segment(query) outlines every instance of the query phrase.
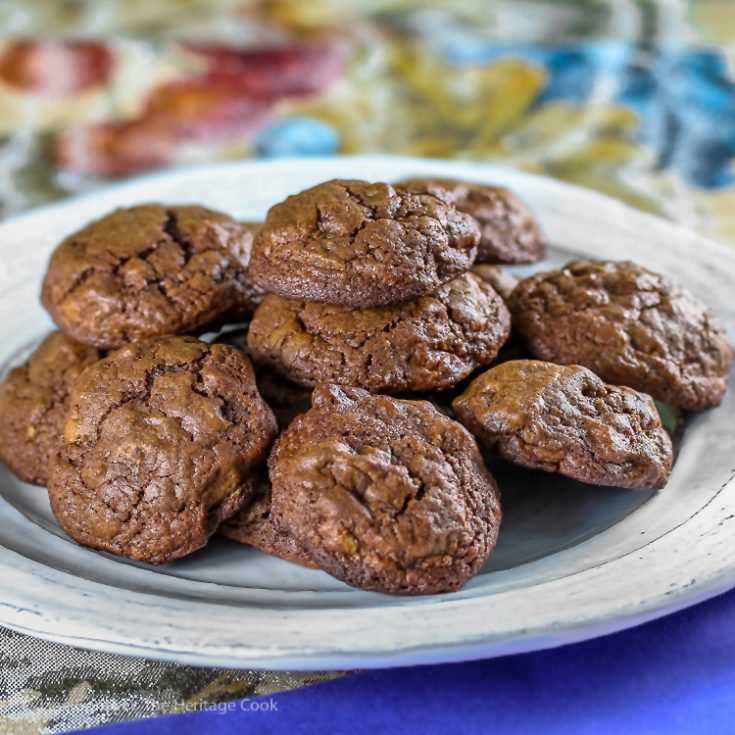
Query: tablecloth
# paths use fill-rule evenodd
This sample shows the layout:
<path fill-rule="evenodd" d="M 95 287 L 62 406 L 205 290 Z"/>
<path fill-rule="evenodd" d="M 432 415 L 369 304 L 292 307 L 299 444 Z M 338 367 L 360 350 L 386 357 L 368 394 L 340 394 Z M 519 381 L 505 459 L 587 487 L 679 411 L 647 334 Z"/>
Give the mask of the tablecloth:
<path fill-rule="evenodd" d="M 181 164 L 253 157 L 375 152 L 469 159 L 511 165 L 596 189 L 735 245 L 735 73 L 735 8 L 730 0 L 620 0 L 437 0 L 310 0 L 63 0 L 3 0 L 0 13 L 0 217 L 92 189 L 118 179 Z M 78 652 L 0 630 L 0 732 L 49 732 L 173 711 L 189 700 L 214 702 L 291 687 L 325 676 L 201 670 Z"/>
<path fill-rule="evenodd" d="M 563 648 L 470 663 L 368 672 L 290 692 L 231 703 L 220 707 L 131 724 L 94 729 L 90 735 L 234 735 L 238 733 L 319 734 L 336 732 L 354 735 L 385 733 L 444 735 L 448 733 L 510 735 L 708 735 L 732 733 L 735 729 L 735 628 L 735 591 L 709 602 L 631 630 Z"/>

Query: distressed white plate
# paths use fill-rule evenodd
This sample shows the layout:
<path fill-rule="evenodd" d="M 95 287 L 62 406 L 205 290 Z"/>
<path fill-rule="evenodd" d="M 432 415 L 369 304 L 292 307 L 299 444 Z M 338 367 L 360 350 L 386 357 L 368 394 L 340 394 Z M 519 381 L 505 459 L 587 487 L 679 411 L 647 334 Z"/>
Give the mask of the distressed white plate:
<path fill-rule="evenodd" d="M 0 469 L 0 625 L 81 647 L 205 665 L 294 669 L 382 666 L 479 658 L 554 646 L 622 629 L 705 599 L 735 585 L 735 556 L 732 543 L 735 517 L 735 391 L 731 390 L 722 406 L 692 418 L 687 424 L 671 480 L 661 493 L 589 487 L 542 473 L 497 469 L 506 512 L 499 545 L 483 572 L 458 593 L 421 598 L 401 599 L 353 590 L 320 572 L 302 569 L 220 538 L 190 558 L 157 569 L 81 548 L 65 537 L 52 517 L 44 490 L 20 484 L 6 469 Z M 152 176 L 30 213 L 0 225 L 0 364 L 14 361 L 52 326 L 37 300 L 48 254 L 64 235 L 113 208 L 146 201 L 199 202 L 245 219 L 262 218 L 268 207 L 288 194 L 334 176 L 384 180 L 427 174 L 506 184 L 521 193 L 537 212 L 554 249 L 550 263 L 581 256 L 615 259 L 632 258 L 651 268 L 676 277 L 707 300 L 735 336 L 735 253 L 692 234 L 594 193 L 542 178 L 484 165 L 384 157 L 358 157 L 227 164 Z"/>

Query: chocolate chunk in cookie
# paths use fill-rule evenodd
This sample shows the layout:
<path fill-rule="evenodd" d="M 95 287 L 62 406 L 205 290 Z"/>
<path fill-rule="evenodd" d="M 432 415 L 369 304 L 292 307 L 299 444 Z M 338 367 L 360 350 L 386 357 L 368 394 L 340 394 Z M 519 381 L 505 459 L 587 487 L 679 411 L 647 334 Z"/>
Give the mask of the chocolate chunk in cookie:
<path fill-rule="evenodd" d="M 275 524 L 271 514 L 271 485 L 265 480 L 258 484 L 254 497 L 237 513 L 220 526 L 219 533 L 228 538 L 254 547 L 272 556 L 313 569 L 317 567 L 305 550 L 298 545 L 291 535 Z"/>
<path fill-rule="evenodd" d="M 263 294 L 250 280 L 247 269 L 253 238 L 253 227 L 238 223 L 223 214 L 197 206 L 166 206 L 150 204 L 115 211 L 66 238 L 52 255 L 43 286 L 42 301 L 61 330 L 78 341 L 101 348 L 116 348 L 140 339 L 167 334 L 188 334 L 205 331 L 208 326 L 232 315 L 250 312 Z"/>
<path fill-rule="evenodd" d="M 0 458 L 22 481 L 45 486 L 47 482 L 49 456 L 62 436 L 65 407 L 72 385 L 86 367 L 98 361 L 102 356 L 99 350 L 76 342 L 59 332 L 54 332 L 46 338 L 24 364 L 12 370 L 0 388 Z"/>
<path fill-rule="evenodd" d="M 506 301 L 520 280 L 512 274 L 496 265 L 482 264 L 478 264 L 473 267 L 471 272 L 492 286 L 495 291 Z"/>
<path fill-rule="evenodd" d="M 361 387 L 374 392 L 399 393 L 447 389 L 459 382 L 477 368 L 491 363 L 508 336 L 511 320 L 503 301 L 489 285 L 468 272 L 443 286 L 433 294 L 399 306 L 357 310 L 339 306 L 290 300 L 273 295 L 267 296 L 254 315 L 248 335 L 248 350 L 258 366 L 275 370 L 296 384 L 312 387 L 321 381 Z"/>
<path fill-rule="evenodd" d="M 726 389 L 727 376 L 734 355 L 722 327 L 705 304 L 678 283 L 630 262 L 581 261 L 570 263 L 560 270 L 537 274 L 522 281 L 512 293 L 509 303 L 513 317 L 514 330 L 535 357 L 562 364 L 579 364 L 589 368 L 607 382 L 628 386 L 647 393 L 657 399 L 685 409 L 702 409 L 719 404 Z"/>
<path fill-rule="evenodd" d="M 157 565 L 183 556 L 203 546 L 221 523 L 240 509 L 252 496 L 259 470 L 277 431 L 274 416 L 257 391 L 253 368 L 243 352 L 223 344 L 210 345 L 187 337 L 161 337 L 131 344 L 87 369 L 75 384 L 65 417 L 64 440 L 50 464 L 49 487 L 52 508 L 63 529 L 81 544 Z"/>
<path fill-rule="evenodd" d="M 398 184 L 419 191 L 427 191 L 443 197 L 459 210 L 473 217 L 480 227 L 481 236 L 477 256 L 477 263 L 515 264 L 533 263 L 546 257 L 546 245 L 537 220 L 527 205 L 508 189 L 484 184 L 450 179 L 413 178 Z"/>
<path fill-rule="evenodd" d="M 372 395 L 360 389 L 321 385 L 314 392 L 312 409 L 295 420 L 279 438 L 269 460 L 272 488 L 272 512 L 276 520 L 324 571 L 354 586 L 379 592 L 411 595 L 455 591 L 478 572 L 496 544 L 501 514 L 496 483 L 485 468 L 474 438 L 459 424 L 443 415 L 427 402 L 400 400 Z"/>
<path fill-rule="evenodd" d="M 651 397 L 628 388 L 607 385 L 591 371 L 578 365 L 564 366 L 533 360 L 517 360 L 498 365 L 473 380 L 467 390 L 453 402 L 453 408 L 460 421 L 488 447 L 507 459 L 520 465 L 558 473 L 586 483 L 631 488 L 661 488 L 666 484 L 673 463 L 672 446 Z"/>
<path fill-rule="evenodd" d="M 372 184 L 355 180 L 333 180 L 304 191 L 271 208 L 253 247 L 250 274 L 254 281 L 267 291 L 288 298 L 365 308 L 402 303 L 429 293 L 469 268 L 475 259 L 479 230 L 474 220 L 434 194 L 407 191 L 381 183 Z"/>

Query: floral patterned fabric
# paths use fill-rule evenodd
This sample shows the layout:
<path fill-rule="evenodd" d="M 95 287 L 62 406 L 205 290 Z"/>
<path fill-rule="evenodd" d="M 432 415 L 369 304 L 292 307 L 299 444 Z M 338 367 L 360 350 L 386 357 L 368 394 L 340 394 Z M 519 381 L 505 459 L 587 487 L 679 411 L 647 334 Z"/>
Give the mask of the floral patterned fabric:
<path fill-rule="evenodd" d="M 374 0 L 370 3 L 347 0 L 4 0 L 0 5 L 0 179 L 0 216 L 97 187 L 112 180 L 163 167 L 225 159 L 373 152 L 491 161 L 552 176 L 606 193 L 735 245 L 735 8 L 730 0 L 623 0 Z M 0 630 L 0 732 L 58 732 L 81 725 L 171 711 L 192 697 L 214 701 L 304 683 L 309 677 L 251 672 L 214 672 L 75 652 Z"/>
<path fill-rule="evenodd" d="M 0 8 L 0 26 L 13 38 L 0 47 L 0 213 L 5 214 L 94 187 L 110 179 L 177 164 L 236 158 L 368 152 L 381 152 L 494 161 L 542 173 L 603 191 L 726 240 L 735 241 L 733 157 L 735 153 L 735 83 L 732 72 L 735 13 L 729 0 L 687 2 L 572 0 L 457 0 L 453 1 L 387 0 L 362 4 L 343 0 L 156 0 L 42 2 L 6 0 Z"/>
<path fill-rule="evenodd" d="M 229 671 L 221 669 L 204 669 L 79 650 L 31 638 L 0 628 L 0 734 L 5 735 L 36 735 L 40 733 L 61 733 L 106 723 L 130 720 L 170 713 L 203 711 L 222 703 L 291 689 L 340 676 L 342 672 L 295 672 Z"/>

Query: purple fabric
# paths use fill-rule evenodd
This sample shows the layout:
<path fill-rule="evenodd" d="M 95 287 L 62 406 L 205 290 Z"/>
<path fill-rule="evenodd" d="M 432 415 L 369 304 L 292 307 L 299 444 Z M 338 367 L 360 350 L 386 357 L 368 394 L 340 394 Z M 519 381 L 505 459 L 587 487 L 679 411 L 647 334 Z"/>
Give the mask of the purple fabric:
<path fill-rule="evenodd" d="M 586 733 L 618 735 L 733 732 L 735 723 L 735 590 L 710 601 L 628 631 L 557 649 L 471 663 L 371 671 L 285 693 L 233 703 L 231 713 L 198 712 L 109 726 L 85 732 L 109 735 L 228 735 L 238 733 L 362 733 L 415 732 L 439 735 L 485 733 L 523 735 Z"/>

